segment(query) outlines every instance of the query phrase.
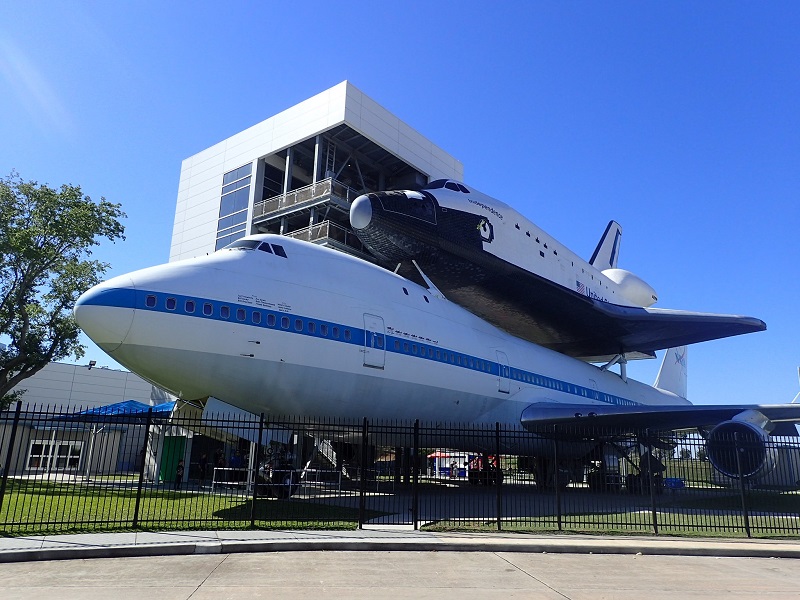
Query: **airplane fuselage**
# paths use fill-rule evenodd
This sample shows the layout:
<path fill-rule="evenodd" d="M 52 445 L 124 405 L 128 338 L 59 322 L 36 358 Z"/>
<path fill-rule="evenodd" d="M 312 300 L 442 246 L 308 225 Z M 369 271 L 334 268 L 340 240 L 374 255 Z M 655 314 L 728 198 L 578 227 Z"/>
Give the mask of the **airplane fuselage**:
<path fill-rule="evenodd" d="M 519 423 L 522 410 L 536 402 L 630 405 L 688 404 L 684 399 L 549 350 L 507 334 L 455 304 L 410 281 L 367 262 L 325 248 L 279 236 L 263 235 L 240 239 L 241 246 L 207 256 L 146 269 L 115 278 L 85 293 L 75 308 L 76 319 L 93 340 L 122 365 L 184 399 L 215 397 L 256 414 L 418 419 L 432 422 Z"/>

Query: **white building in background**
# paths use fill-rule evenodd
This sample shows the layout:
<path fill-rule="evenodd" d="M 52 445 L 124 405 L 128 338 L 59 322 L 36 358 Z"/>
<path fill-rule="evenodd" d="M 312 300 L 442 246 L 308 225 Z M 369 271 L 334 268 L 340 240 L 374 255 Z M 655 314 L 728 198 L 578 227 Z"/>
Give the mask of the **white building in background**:
<path fill-rule="evenodd" d="M 356 196 L 366 192 L 390 189 L 418 189 L 432 180 L 444 178 L 463 179 L 463 167 L 461 163 L 346 81 L 187 158 L 182 164 L 170 256 L 171 261 L 212 252 L 247 234 L 263 232 L 283 234 L 325 245 L 369 259 L 369 255 L 351 231 L 349 224 L 349 204 Z"/>
<path fill-rule="evenodd" d="M 14 390 L 25 389 L 25 393 L 19 399 L 30 408 L 48 406 L 70 412 L 80 409 L 90 409 L 129 400 L 134 400 L 147 404 L 156 404 L 175 399 L 131 372 L 102 367 L 55 362 L 47 365 L 36 374 L 20 383 Z"/>

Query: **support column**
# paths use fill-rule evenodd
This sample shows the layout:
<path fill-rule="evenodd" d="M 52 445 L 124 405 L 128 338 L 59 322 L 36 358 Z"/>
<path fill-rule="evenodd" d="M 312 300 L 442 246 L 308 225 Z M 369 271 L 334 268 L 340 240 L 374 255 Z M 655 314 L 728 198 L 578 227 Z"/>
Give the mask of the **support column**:
<path fill-rule="evenodd" d="M 287 149 L 285 165 L 283 188 L 284 198 L 290 190 L 292 180 L 293 162 L 293 156 L 294 152 L 292 147 Z"/>
<path fill-rule="evenodd" d="M 312 177 L 312 184 L 316 184 L 319 179 L 319 173 L 320 165 L 322 161 L 322 153 L 323 141 L 321 135 L 317 135 L 315 139 L 314 158 L 313 170 Z"/>

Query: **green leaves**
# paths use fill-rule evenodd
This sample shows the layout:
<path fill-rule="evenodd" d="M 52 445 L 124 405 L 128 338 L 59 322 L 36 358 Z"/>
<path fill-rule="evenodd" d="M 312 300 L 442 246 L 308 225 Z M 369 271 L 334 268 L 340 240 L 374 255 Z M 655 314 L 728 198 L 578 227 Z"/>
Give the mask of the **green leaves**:
<path fill-rule="evenodd" d="M 119 205 L 102 198 L 98 203 L 83 195 L 80 186 L 62 185 L 59 190 L 31 181 L 24 181 L 14 172 L 0 182 L 0 340 L 8 344 L 8 348 L 0 353 L 0 408 L 5 408 L 10 400 L 9 391 L 22 380 L 34 374 L 49 362 L 71 356 L 82 357 L 83 349 L 78 340 L 79 331 L 71 313 L 72 307 L 81 293 L 99 282 L 109 265 L 89 258 L 92 250 L 104 238 L 113 242 L 124 237 L 124 228 L 119 220 L 126 216 Z"/>

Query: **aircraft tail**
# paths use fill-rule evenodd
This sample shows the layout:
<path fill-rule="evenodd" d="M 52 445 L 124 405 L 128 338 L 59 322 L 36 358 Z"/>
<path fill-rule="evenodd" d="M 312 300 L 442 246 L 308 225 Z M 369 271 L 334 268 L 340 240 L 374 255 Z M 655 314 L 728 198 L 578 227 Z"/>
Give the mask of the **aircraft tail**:
<path fill-rule="evenodd" d="M 610 221 L 590 260 L 590 264 L 601 271 L 617 267 L 620 246 L 621 234 L 621 227 L 616 221 Z"/>
<path fill-rule="evenodd" d="M 687 346 L 672 348 L 666 350 L 660 369 L 654 384 L 656 388 L 673 393 L 683 398 L 687 398 Z"/>

